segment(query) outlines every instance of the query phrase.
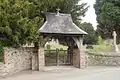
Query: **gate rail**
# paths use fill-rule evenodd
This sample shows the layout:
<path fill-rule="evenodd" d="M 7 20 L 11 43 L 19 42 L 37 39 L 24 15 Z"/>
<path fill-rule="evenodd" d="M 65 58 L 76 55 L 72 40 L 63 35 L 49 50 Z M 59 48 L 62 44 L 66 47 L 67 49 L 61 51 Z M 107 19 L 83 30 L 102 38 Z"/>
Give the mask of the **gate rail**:
<path fill-rule="evenodd" d="M 66 54 L 68 53 L 68 50 L 61 50 L 58 49 L 54 50 L 45 50 L 45 62 L 46 66 L 53 66 L 66 65 L 70 65 L 70 55 Z"/>

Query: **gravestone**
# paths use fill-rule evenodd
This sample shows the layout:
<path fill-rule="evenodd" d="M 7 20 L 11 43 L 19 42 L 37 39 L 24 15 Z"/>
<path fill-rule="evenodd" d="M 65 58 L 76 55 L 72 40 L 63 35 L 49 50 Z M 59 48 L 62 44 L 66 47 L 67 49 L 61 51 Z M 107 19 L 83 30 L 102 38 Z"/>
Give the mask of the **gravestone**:
<path fill-rule="evenodd" d="M 113 43 L 115 52 L 119 52 L 119 49 L 117 45 L 116 40 L 117 35 L 116 31 L 113 31 Z"/>

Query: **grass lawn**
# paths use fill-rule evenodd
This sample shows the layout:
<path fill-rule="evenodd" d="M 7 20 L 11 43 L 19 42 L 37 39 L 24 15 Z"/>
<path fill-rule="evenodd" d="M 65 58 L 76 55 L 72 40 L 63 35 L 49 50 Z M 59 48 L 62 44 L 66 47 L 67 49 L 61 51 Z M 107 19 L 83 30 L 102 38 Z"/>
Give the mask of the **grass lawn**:
<path fill-rule="evenodd" d="M 120 44 L 118 44 L 118 47 L 120 51 Z"/>
<path fill-rule="evenodd" d="M 67 50 L 68 46 L 58 45 L 50 45 L 50 50 L 56 50 L 57 49 L 62 50 L 60 49 L 64 50 Z M 47 47 L 45 47 L 45 50 L 47 50 Z"/>
<path fill-rule="evenodd" d="M 113 52 L 113 46 L 111 45 L 92 45 L 93 49 L 86 49 L 87 45 L 86 45 L 82 47 L 85 49 L 83 50 L 90 52 Z M 64 50 L 67 50 L 68 46 L 58 45 L 51 45 L 50 48 L 50 50 L 55 50 L 57 49 L 62 50 L 60 49 Z M 120 50 L 120 43 L 118 46 Z M 47 48 L 45 46 L 45 50 L 47 50 Z"/>
<path fill-rule="evenodd" d="M 113 52 L 113 46 L 111 45 L 92 45 L 93 47 L 93 49 L 86 49 L 86 51 L 91 52 Z"/>

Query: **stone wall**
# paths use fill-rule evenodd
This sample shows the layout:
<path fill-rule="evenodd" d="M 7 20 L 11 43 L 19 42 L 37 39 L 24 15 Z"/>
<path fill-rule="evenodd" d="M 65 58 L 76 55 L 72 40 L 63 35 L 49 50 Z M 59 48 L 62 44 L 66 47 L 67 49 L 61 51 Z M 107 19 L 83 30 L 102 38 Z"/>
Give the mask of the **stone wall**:
<path fill-rule="evenodd" d="M 87 55 L 87 64 L 90 66 L 120 66 L 120 53 L 116 53 L 113 52 L 109 53 L 87 53 L 86 57 Z"/>
<path fill-rule="evenodd" d="M 3 76 L 1 77 L 8 75 L 10 75 L 23 70 L 28 70 L 32 69 L 35 70 L 38 68 L 38 61 L 37 63 L 38 59 L 37 61 L 38 54 L 37 49 L 33 48 L 23 48 L 19 49 L 11 48 L 5 48 L 5 51 L 4 49 L 6 56 L 6 63 L 5 64 L 2 62 L 0 62 L 0 76 Z"/>

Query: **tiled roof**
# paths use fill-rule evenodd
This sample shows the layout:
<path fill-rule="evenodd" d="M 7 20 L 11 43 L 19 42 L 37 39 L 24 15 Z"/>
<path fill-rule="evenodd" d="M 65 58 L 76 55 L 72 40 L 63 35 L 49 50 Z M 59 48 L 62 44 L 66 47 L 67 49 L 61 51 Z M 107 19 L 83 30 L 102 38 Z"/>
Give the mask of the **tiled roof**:
<path fill-rule="evenodd" d="M 70 14 L 65 14 L 59 13 L 59 15 L 58 15 L 55 13 L 48 13 L 47 11 L 46 16 L 46 21 L 40 29 L 40 33 L 55 34 L 78 34 L 76 35 L 83 34 L 88 34 L 86 32 L 82 30 L 75 24 L 73 22 Z"/>

